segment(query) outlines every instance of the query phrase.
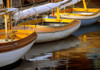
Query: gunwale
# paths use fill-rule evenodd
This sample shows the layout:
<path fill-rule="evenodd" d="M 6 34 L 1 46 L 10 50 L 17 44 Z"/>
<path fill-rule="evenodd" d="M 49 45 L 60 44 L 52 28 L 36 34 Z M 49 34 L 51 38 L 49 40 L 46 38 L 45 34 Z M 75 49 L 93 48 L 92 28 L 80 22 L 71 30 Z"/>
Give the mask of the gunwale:
<path fill-rule="evenodd" d="M 64 25 L 63 26 L 41 26 L 41 25 L 32 25 L 32 24 L 36 24 L 34 22 L 32 24 L 27 24 L 27 25 L 25 25 L 25 27 L 29 27 L 29 28 L 26 28 L 26 30 L 33 30 L 39 33 L 59 32 L 58 31 L 63 31 L 63 30 L 66 30 L 69 29 L 77 25 L 77 24 L 79 24 L 81 21 L 80 20 L 74 20 L 73 22 L 67 24 L 67 23 Z M 20 29 L 20 27 L 23 27 L 24 25 L 23 24 L 20 24 L 17 27 L 15 27 L 15 29 Z M 46 21 L 47 22 L 47 21 Z M 64 23 L 65 23 L 65 22 Z M 14 27 L 13 28 L 14 28 Z"/>
<path fill-rule="evenodd" d="M 37 37 L 37 33 L 35 32 L 33 32 L 28 36 L 19 40 L 17 40 L 10 42 L 4 43 L 0 43 L 0 53 L 3 53 L 16 50 L 22 48 L 26 46 L 34 41 L 35 41 L 35 40 Z"/>
<path fill-rule="evenodd" d="M 64 13 L 60 13 L 60 16 L 61 18 L 78 19 L 78 20 L 84 20 L 84 19 L 93 19 L 96 18 L 100 16 L 100 9 L 95 9 L 95 8 L 92 9 L 92 8 L 89 8 L 88 10 L 85 10 L 83 8 L 73 8 L 77 10 L 77 12 L 85 12 L 88 11 L 88 12 L 93 12 L 94 11 L 94 13 L 89 15 L 89 14 L 88 15 L 76 14 L 76 13 L 72 13 L 72 10 L 70 10 L 70 12 L 64 14 Z M 55 13 L 55 16 L 56 16 L 56 13 Z M 64 11 L 61 11 L 64 12 Z M 67 14 L 67 15 L 64 15 Z M 95 9 L 95 10 L 94 9 Z M 68 10 L 67 11 L 68 11 Z"/>
<path fill-rule="evenodd" d="M 93 8 L 89 8 L 85 10 L 86 9 L 80 8 L 73 8 L 71 11 L 69 8 L 70 12 L 66 13 L 68 10 L 68 9 L 65 10 L 65 14 L 69 14 L 69 15 L 73 14 L 74 16 L 74 14 L 79 16 L 92 16 L 97 14 L 100 13 L 100 9 Z M 90 15 L 89 14 L 87 15 L 83 14 L 85 15 L 81 14 L 71 13 L 69 13 L 73 11 L 78 12 L 89 12 L 93 14 Z M 64 12 L 64 10 L 62 10 L 61 9 L 60 14 L 63 14 Z"/>

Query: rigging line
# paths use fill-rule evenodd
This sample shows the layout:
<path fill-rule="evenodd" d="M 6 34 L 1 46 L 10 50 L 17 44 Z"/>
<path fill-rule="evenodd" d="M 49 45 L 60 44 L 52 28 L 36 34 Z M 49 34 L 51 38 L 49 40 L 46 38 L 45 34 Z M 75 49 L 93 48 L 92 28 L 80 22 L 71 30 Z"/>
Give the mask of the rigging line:
<path fill-rule="evenodd" d="M 35 29 L 38 24 L 38 21 L 36 16 L 37 16 L 38 13 L 37 12 L 34 8 L 34 4 L 33 3 L 33 8 L 32 9 L 36 12 L 35 17 L 35 19 L 37 23 L 37 25 L 35 25 Z M 35 2 L 34 0 L 32 1 Z"/>
<path fill-rule="evenodd" d="M 48 17 L 49 15 L 49 14 L 52 10 L 49 12 L 48 10 L 47 15 Z M 52 8 L 47 5 L 50 9 Z M 49 0 L 48 0 L 48 4 L 49 2 Z"/>
<path fill-rule="evenodd" d="M 87 1 L 87 5 L 88 7 L 88 5 L 90 1 L 91 0 L 87 0 L 89 1 L 85 0 Z"/>
<path fill-rule="evenodd" d="M 44 14 L 43 12 L 42 19 L 42 26 L 43 24 L 43 20 Z"/>
<path fill-rule="evenodd" d="M 22 3 L 22 1 L 20 0 L 20 5 L 21 3 L 20 7 L 21 5 L 21 11 L 23 10 Z M 24 30 L 26 27 L 24 21 L 24 19 L 22 19 L 22 23 L 24 24 Z M 22 12 L 22 16 L 24 16 L 23 12 Z M 19 16 L 20 16 L 20 15 L 19 14 Z"/>
<path fill-rule="evenodd" d="M 65 6 L 63 6 L 64 10 L 64 16 L 65 14 L 65 10 L 66 10 Z"/>
<path fill-rule="evenodd" d="M 11 1 L 11 5 L 10 5 L 12 8 L 12 0 Z"/>
<path fill-rule="evenodd" d="M 47 5 L 51 10 L 52 11 L 54 12 L 54 7 L 53 9 L 49 6 Z"/>
<path fill-rule="evenodd" d="M 38 21 L 36 16 L 38 15 L 37 11 L 33 8 L 32 9 L 36 12 L 35 17 L 37 24 L 38 26 Z M 36 25 L 35 26 L 36 28 Z"/>
<path fill-rule="evenodd" d="M 74 10 L 75 6 L 73 3 L 73 10 L 72 8 L 73 12 L 74 14 Z"/>
<path fill-rule="evenodd" d="M 89 0 L 90 5 L 92 5 L 91 9 L 92 7 L 93 9 L 93 5 L 94 5 L 92 1 Z"/>
<path fill-rule="evenodd" d="M 18 17 L 22 16 L 23 12 L 20 16 L 19 12 L 20 14 L 22 10 L 21 0 L 20 1 L 20 6 L 18 12 Z M 18 22 L 15 26 L 20 23 L 20 21 L 16 21 Z M 21 10 L 21 11 L 20 12 L 20 10 Z M 23 21 L 22 20 L 22 22 L 23 22 Z"/>

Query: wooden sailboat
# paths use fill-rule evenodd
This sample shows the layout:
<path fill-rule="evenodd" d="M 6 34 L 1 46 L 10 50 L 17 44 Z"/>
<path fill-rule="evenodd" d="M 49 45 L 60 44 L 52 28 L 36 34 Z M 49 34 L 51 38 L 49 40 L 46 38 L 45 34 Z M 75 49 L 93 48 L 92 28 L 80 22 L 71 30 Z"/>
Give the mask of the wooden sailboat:
<path fill-rule="evenodd" d="M 80 20 L 66 19 L 60 19 L 60 18 L 59 14 L 58 17 L 56 18 L 51 18 L 45 17 L 47 18 L 40 18 L 35 20 L 31 20 L 23 23 L 18 24 L 18 26 L 17 27 L 13 27 L 13 29 L 20 29 L 24 28 L 29 30 L 33 30 L 37 32 L 38 34 L 38 36 L 36 40 L 36 43 L 46 42 L 60 39 L 67 37 L 77 30 L 80 26 L 81 23 Z M 57 6 L 57 12 L 59 13 L 59 9 Z"/>
<path fill-rule="evenodd" d="M 0 67 L 2 67 L 13 63 L 20 59 L 31 47 L 35 41 L 35 40 L 37 36 L 36 32 L 27 30 L 16 30 L 8 29 L 8 17 L 12 12 L 13 11 L 1 10 L 0 11 L 0 18 L 2 16 L 3 17 L 4 15 L 5 21 L 5 29 L 0 30 Z"/>
<path fill-rule="evenodd" d="M 78 19 L 82 21 L 81 24 L 81 26 L 93 24 L 94 23 L 98 20 L 99 20 L 100 16 L 99 18 L 100 14 L 100 9 L 92 8 L 87 8 L 86 1 L 84 0 L 83 1 L 84 8 L 75 8 L 62 10 L 61 9 L 60 14 L 61 18 L 67 18 L 74 19 Z M 55 13 L 55 15 L 56 15 L 56 14 Z"/>

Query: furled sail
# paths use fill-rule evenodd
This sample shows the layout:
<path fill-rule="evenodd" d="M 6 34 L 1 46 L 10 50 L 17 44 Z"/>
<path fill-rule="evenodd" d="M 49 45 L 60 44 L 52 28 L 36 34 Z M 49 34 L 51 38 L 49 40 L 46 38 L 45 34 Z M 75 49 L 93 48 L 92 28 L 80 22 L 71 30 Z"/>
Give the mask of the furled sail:
<path fill-rule="evenodd" d="M 53 9 L 62 5 L 62 4 L 64 4 L 63 6 L 66 6 L 68 4 L 68 5 L 71 5 L 68 3 L 67 2 L 71 0 L 64 0 L 65 1 L 57 2 L 57 3 L 48 3 L 49 4 L 41 5 L 42 6 L 33 7 L 25 10 L 17 12 L 13 17 L 13 18 L 15 21 L 17 21 L 22 19 L 28 18 L 28 17 L 33 16 L 33 15 L 40 14 L 51 10 L 51 9 Z M 75 2 L 75 3 L 81 0 L 72 0 L 72 2 L 70 2 L 72 4 L 72 2 Z M 64 3 L 67 3 L 67 4 L 64 4 Z"/>
<path fill-rule="evenodd" d="M 16 13 L 13 18 L 14 20 L 18 21 L 19 19 L 23 19 L 31 16 L 45 12 L 46 12 L 50 10 L 59 6 L 60 6 L 60 3 L 51 3 L 44 5 L 30 8 Z"/>

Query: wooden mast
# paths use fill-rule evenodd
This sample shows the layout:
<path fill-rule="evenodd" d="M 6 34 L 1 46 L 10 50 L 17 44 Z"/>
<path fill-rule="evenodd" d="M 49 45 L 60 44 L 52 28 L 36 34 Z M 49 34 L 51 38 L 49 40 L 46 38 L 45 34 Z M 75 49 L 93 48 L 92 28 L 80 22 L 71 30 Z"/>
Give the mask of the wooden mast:
<path fill-rule="evenodd" d="M 54 11 L 52 11 L 52 16 L 54 16 Z M 54 2 L 54 0 L 51 1 Z"/>
<path fill-rule="evenodd" d="M 83 0 L 83 4 L 85 11 L 87 9 L 86 0 Z"/>
<path fill-rule="evenodd" d="M 11 29 L 10 19 L 10 15 L 8 15 L 8 29 L 12 30 Z M 7 8 L 10 8 L 11 5 L 10 2 L 11 4 L 10 0 L 7 0 Z"/>
<path fill-rule="evenodd" d="M 6 13 L 4 16 L 5 17 L 4 22 L 5 20 L 5 32 L 6 36 L 5 34 L 5 39 L 7 42 L 8 38 L 8 30 L 7 32 L 8 28 L 8 17 Z"/>
<path fill-rule="evenodd" d="M 10 8 L 10 0 L 7 0 L 7 8 Z"/>

